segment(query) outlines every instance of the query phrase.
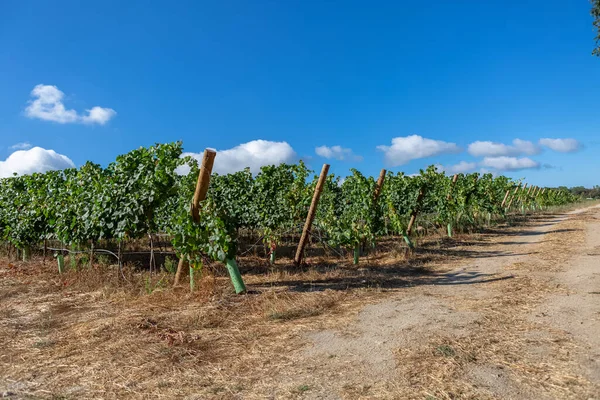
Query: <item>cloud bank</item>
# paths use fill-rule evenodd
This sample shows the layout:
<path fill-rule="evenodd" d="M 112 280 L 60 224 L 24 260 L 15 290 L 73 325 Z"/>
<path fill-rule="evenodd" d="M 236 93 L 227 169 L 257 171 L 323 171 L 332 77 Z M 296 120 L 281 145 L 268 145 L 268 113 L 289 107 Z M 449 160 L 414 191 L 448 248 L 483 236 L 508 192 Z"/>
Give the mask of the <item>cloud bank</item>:
<path fill-rule="evenodd" d="M 67 156 L 56 153 L 54 150 L 47 150 L 40 147 L 34 147 L 28 150 L 19 150 L 14 152 L 4 161 L 0 161 L 0 178 L 12 177 L 14 173 L 21 175 L 31 174 L 37 172 L 46 172 L 52 170 L 59 170 L 75 167 L 74 163 Z"/>
<path fill-rule="evenodd" d="M 454 143 L 424 138 L 418 135 L 413 135 L 405 137 L 393 137 L 391 146 L 381 145 L 376 148 L 383 152 L 386 164 L 393 167 L 403 165 L 415 159 L 425 158 L 443 154 L 453 153 L 457 153 L 461 151 L 459 147 Z"/>
<path fill-rule="evenodd" d="M 468 147 L 468 153 L 476 157 L 490 157 L 511 156 L 515 156 L 524 154 L 529 155 L 539 154 L 541 151 L 541 147 L 533 143 L 534 142 L 518 139 L 514 139 L 511 145 L 488 141 L 478 141 L 471 143 Z"/>
<path fill-rule="evenodd" d="M 546 147 L 556 152 L 569 153 L 575 152 L 579 150 L 583 147 L 580 142 L 575 139 L 569 138 L 565 138 L 563 139 L 559 138 L 555 139 L 547 138 L 542 138 L 539 142 L 542 146 Z"/>
<path fill-rule="evenodd" d="M 272 165 L 278 165 L 282 163 L 293 163 L 297 161 L 297 154 L 287 142 L 279 142 L 263 140 L 254 140 L 237 146 L 230 149 L 217 151 L 213 171 L 219 174 L 225 174 L 240 171 L 248 166 L 253 174 L 259 173 L 261 166 Z M 181 156 L 191 156 L 201 162 L 203 153 L 195 153 L 187 152 Z M 182 168 L 177 172 L 184 174 L 188 172 L 190 168 Z"/>

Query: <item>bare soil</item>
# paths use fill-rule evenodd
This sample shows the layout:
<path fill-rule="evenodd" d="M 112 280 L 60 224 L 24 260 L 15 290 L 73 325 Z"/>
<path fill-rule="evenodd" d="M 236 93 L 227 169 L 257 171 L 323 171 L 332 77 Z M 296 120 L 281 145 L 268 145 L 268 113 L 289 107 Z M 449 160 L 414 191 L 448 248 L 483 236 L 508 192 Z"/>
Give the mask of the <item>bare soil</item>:
<path fill-rule="evenodd" d="M 497 227 L 475 235 L 460 235 L 453 239 L 434 237 L 422 239 L 416 254 L 406 257 L 402 247 L 390 240 L 383 250 L 369 256 L 357 269 L 346 261 L 313 258 L 310 267 L 299 271 L 286 265 L 272 269 L 262 260 L 242 259 L 246 281 L 252 293 L 235 297 L 226 279 L 219 274 L 206 274 L 195 294 L 169 288 L 167 275 L 151 277 L 131 271 L 123 283 L 113 269 L 100 266 L 59 276 L 51 262 L 11 263 L 0 259 L 0 396 L 25 399 L 148 398 L 227 399 L 600 399 L 600 208 L 589 208 L 569 213 L 539 214 L 512 226 Z"/>

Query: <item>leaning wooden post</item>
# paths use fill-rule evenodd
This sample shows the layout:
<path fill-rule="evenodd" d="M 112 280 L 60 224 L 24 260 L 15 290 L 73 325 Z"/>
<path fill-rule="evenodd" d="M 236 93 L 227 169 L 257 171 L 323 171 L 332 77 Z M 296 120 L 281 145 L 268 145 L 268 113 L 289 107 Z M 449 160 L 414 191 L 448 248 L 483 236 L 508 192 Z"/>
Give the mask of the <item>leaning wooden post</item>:
<path fill-rule="evenodd" d="M 294 260 L 296 266 L 300 265 L 302 260 L 303 254 L 309 235 L 313 220 L 316 214 L 318 204 L 327 176 L 330 165 L 324 164 L 316 186 L 303 230 Z"/>
<path fill-rule="evenodd" d="M 526 183 L 521 191 L 520 195 L 518 200 L 519 200 L 521 206 L 521 210 L 522 214 L 525 214 L 525 202 L 527 201 L 527 197 L 531 188 L 531 185 L 529 188 L 527 192 L 528 193 L 524 193 L 525 189 L 526 189 L 528 184 Z"/>
<path fill-rule="evenodd" d="M 212 172 L 216 151 L 209 149 L 205 149 L 195 191 L 190 209 L 190 212 L 195 223 L 199 222 L 199 203 L 206 198 L 210 181 L 210 176 Z M 174 282 L 174 286 L 179 286 L 181 276 L 185 264 L 186 264 L 185 255 L 181 255 L 175 277 Z M 190 265 L 190 274 L 193 274 L 193 269 Z"/>
<path fill-rule="evenodd" d="M 538 188 L 537 186 L 534 186 L 532 191 L 530 195 L 531 206 L 534 211 L 535 209 L 535 194 Z"/>
<path fill-rule="evenodd" d="M 448 194 L 446 200 L 448 203 L 451 199 L 451 197 L 453 190 L 453 189 L 457 181 L 459 176 L 458 174 L 454 174 L 451 184 L 449 193 Z M 447 225 L 447 229 L 448 237 L 452 237 L 453 230 L 452 225 L 452 221 L 449 221 Z"/>
<path fill-rule="evenodd" d="M 523 193 L 527 187 L 528 185 L 528 183 L 525 183 L 521 190 L 520 189 L 519 196 L 518 195 L 517 200 L 518 202 L 522 202 L 522 199 Z"/>
<path fill-rule="evenodd" d="M 385 178 L 386 174 L 386 169 L 381 169 L 379 177 L 377 181 L 374 193 L 374 205 L 376 204 L 381 193 Z"/>
<path fill-rule="evenodd" d="M 515 198 L 520 187 L 521 183 L 519 183 L 515 189 L 507 206 L 507 210 L 510 210 L 512 204 Z"/>
<path fill-rule="evenodd" d="M 410 249 L 414 249 L 414 245 L 410 239 L 410 235 L 418 213 L 422 200 L 424 196 L 424 188 L 420 188 L 418 196 L 416 200 L 416 204 L 411 216 L 408 226 L 405 233 L 404 238 Z"/>
<path fill-rule="evenodd" d="M 510 189 L 508 190 L 507 190 L 503 200 L 501 204 L 501 208 L 503 208 L 504 207 L 510 193 Z"/>

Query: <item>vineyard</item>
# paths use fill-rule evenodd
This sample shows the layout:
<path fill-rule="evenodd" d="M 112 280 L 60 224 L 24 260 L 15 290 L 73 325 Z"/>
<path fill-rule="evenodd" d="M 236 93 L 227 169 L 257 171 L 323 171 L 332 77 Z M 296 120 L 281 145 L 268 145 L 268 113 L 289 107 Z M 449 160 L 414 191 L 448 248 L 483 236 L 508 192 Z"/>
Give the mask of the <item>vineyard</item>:
<path fill-rule="evenodd" d="M 48 247 L 57 255 L 60 273 L 65 269 L 63 253 L 89 252 L 91 260 L 99 251 L 98 243 L 115 242 L 118 249 L 115 256 L 121 269 L 121 244 L 126 241 L 149 238 L 158 233 L 167 237 L 180 261 L 179 273 L 184 263 L 190 263 L 190 280 L 206 263 L 219 262 L 227 265 L 237 292 L 245 291 L 235 259 L 241 253 L 240 237 L 251 237 L 267 250 L 269 263 L 277 264 L 277 249 L 283 240 L 296 240 L 300 247 L 295 262 L 301 263 L 306 243 L 313 242 L 333 250 L 338 255 L 353 254 L 354 263 L 376 246 L 381 238 L 395 237 L 409 248 L 414 248 L 414 234 L 441 230 L 450 236 L 457 231 L 472 231 L 504 220 L 511 213 L 522 213 L 566 204 L 577 200 L 570 192 L 528 186 L 503 176 L 476 173 L 447 176 L 432 166 L 414 176 L 383 171 L 379 179 L 365 176 L 355 169 L 345 178 L 327 173 L 326 167 L 318 177 L 301 161 L 294 165 L 265 166 L 254 176 L 249 169 L 225 175 L 201 173 L 199 163 L 191 157 L 182 157 L 182 144 L 178 142 L 137 149 L 117 158 L 105 168 L 90 162 L 78 168 L 0 179 L 0 238 L 26 261 L 34 248 L 46 248 L 48 243 L 59 243 L 59 247 Z M 203 184 L 205 193 L 197 194 Z"/>

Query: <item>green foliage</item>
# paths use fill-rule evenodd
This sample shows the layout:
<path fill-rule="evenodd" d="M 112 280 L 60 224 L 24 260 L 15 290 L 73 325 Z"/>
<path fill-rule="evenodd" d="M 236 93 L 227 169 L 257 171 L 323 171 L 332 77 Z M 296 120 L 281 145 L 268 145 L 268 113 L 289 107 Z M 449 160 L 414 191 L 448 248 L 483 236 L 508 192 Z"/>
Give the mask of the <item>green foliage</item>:
<path fill-rule="evenodd" d="M 165 271 L 171 274 L 175 274 L 177 268 L 177 264 L 175 260 L 171 257 L 167 256 L 164 261 L 163 267 Z"/>
<path fill-rule="evenodd" d="M 340 186 L 339 180 L 329 179 L 325 186 L 317 217 L 317 223 L 327 234 L 327 241 L 334 246 L 346 246 L 353 247 L 362 243 L 372 243 L 375 238 L 375 209 L 373 201 L 373 195 L 376 183 L 372 177 L 366 177 L 353 168 L 352 175 L 346 178 Z"/>
<path fill-rule="evenodd" d="M 600 57 L 600 0 L 591 0 L 592 5 L 591 14 L 594 19 L 593 24 L 597 32 L 595 39 L 596 45 L 592 53 L 592 54 Z"/>
<path fill-rule="evenodd" d="M 186 257 L 192 265 L 203 265 L 207 258 L 220 261 L 235 257 L 239 230 L 244 229 L 258 233 L 269 246 L 276 246 L 286 233 L 300 230 L 307 214 L 318 177 L 308 178 L 311 173 L 302 162 L 292 165 L 266 166 L 254 177 L 249 169 L 230 174 L 212 176 L 207 199 L 200 204 L 199 221 L 195 222 L 189 213 L 200 166 L 194 158 L 182 157 L 182 144 L 178 142 L 141 148 L 120 156 L 105 168 L 89 162 L 79 168 L 0 179 L 0 240 L 8 241 L 19 248 L 24 248 L 45 239 L 56 239 L 75 249 L 81 244 L 107 239 L 141 238 L 152 232 L 165 232 L 172 235 L 172 243 L 177 254 Z M 313 226 L 331 246 L 342 246 L 351 248 L 372 243 L 382 235 L 404 235 L 411 213 L 417 212 L 440 226 L 451 222 L 456 225 L 476 226 L 482 213 L 503 216 L 506 211 L 501 205 L 507 190 L 513 192 L 518 183 L 501 176 L 495 177 L 490 174 L 461 174 L 454 186 L 451 178 L 431 166 L 416 176 L 388 173 L 378 201 L 374 200 L 375 180 L 355 170 L 343 180 L 331 174 L 327 177 Z M 520 191 L 512 203 L 513 207 L 544 207 L 567 204 L 587 192 L 575 187 L 572 194 L 566 187 L 528 193 Z M 165 262 L 166 270 L 175 270 L 173 262 Z M 178 175 L 182 167 L 190 168 L 186 175 Z"/>

